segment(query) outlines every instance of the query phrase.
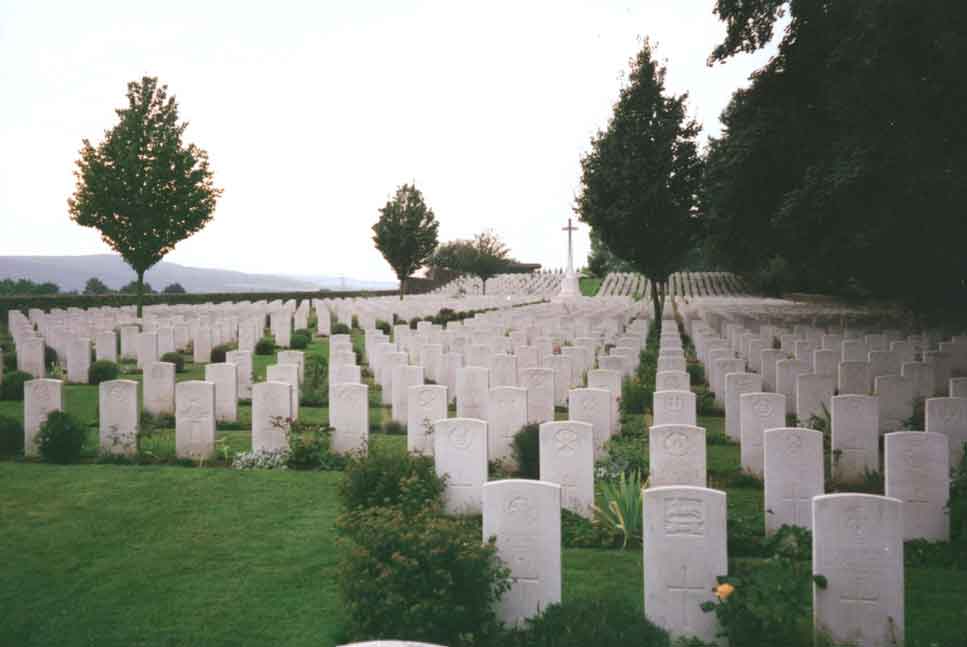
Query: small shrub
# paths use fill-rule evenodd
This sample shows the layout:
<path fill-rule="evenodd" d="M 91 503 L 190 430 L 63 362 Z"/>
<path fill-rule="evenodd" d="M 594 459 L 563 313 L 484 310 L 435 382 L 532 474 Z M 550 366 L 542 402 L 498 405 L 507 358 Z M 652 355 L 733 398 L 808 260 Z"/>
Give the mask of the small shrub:
<path fill-rule="evenodd" d="M 49 370 L 58 365 L 58 357 L 56 352 L 54 348 L 50 346 L 44 346 L 44 359 L 45 367 Z"/>
<path fill-rule="evenodd" d="M 263 337 L 256 342 L 255 349 L 255 354 L 262 356 L 270 356 L 274 354 L 276 346 L 274 340 L 270 337 Z"/>
<path fill-rule="evenodd" d="M 307 348 L 310 342 L 310 338 L 308 336 L 298 333 L 296 333 L 291 336 L 290 341 L 290 348 L 299 350 Z"/>
<path fill-rule="evenodd" d="M 108 360 L 99 360 L 92 364 L 89 371 L 89 383 L 96 386 L 102 382 L 113 380 L 118 378 L 120 374 L 120 370 L 117 364 Z"/>
<path fill-rule="evenodd" d="M 211 363 L 224 363 L 227 357 L 227 353 L 235 349 L 234 344 L 222 344 L 213 347 L 211 353 Z"/>
<path fill-rule="evenodd" d="M 705 384 L 705 371 L 702 365 L 698 363 L 690 363 L 686 365 L 686 370 L 690 376 L 690 384 L 695 385 Z"/>
<path fill-rule="evenodd" d="M 639 382 L 634 380 L 626 380 L 623 385 L 622 391 L 621 407 L 624 413 L 637 414 L 643 414 L 652 407 L 654 390 L 647 388 Z"/>
<path fill-rule="evenodd" d="M 406 435 L 407 431 L 406 426 L 399 421 L 390 419 L 383 423 L 382 428 L 382 433 L 390 435 Z"/>
<path fill-rule="evenodd" d="M 504 644 L 513 647 L 630 647 L 670 647 L 673 643 L 665 631 L 647 620 L 639 607 L 627 599 L 613 594 L 604 598 L 576 599 L 548 606 L 541 614 L 529 619 L 523 627 L 513 632 Z"/>
<path fill-rule="evenodd" d="M 85 429 L 79 421 L 69 414 L 59 411 L 54 411 L 49 413 L 46 420 L 40 427 L 37 437 L 38 450 L 41 457 L 46 462 L 62 464 L 74 463 L 79 460 L 86 433 Z"/>
<path fill-rule="evenodd" d="M 519 477 L 529 479 L 539 479 L 540 474 L 539 455 L 539 424 L 529 424 L 521 428 L 514 436 L 512 442 L 512 453 L 516 464 Z"/>
<path fill-rule="evenodd" d="M 958 562 L 962 565 L 967 565 L 967 443 L 963 443 L 964 455 L 951 480 L 948 506 L 951 524 L 951 536 Z"/>
<path fill-rule="evenodd" d="M 311 341 L 313 334 L 309 328 L 300 328 L 295 330 L 294 330 L 293 334 L 303 335 Z"/>
<path fill-rule="evenodd" d="M 437 475 L 432 457 L 413 455 L 373 445 L 368 453 L 351 456 L 347 461 L 339 491 L 345 510 L 350 511 L 380 507 L 400 507 L 410 514 L 425 508 L 437 509 L 441 506 L 446 481 Z"/>
<path fill-rule="evenodd" d="M 599 523 L 595 523 L 584 517 L 562 508 L 561 513 L 562 537 L 562 545 L 567 548 L 614 548 L 622 545 L 623 534 L 611 528 Z"/>
<path fill-rule="evenodd" d="M 0 386 L 0 392 L 3 400 L 19 401 L 23 401 L 24 397 L 24 383 L 34 378 L 31 375 L 22 371 L 12 371 L 4 375 L 2 383 Z"/>
<path fill-rule="evenodd" d="M 185 369 L 185 362 L 184 358 L 180 353 L 174 352 L 169 352 L 161 355 L 160 361 L 175 364 L 175 373 L 182 373 Z"/>
<path fill-rule="evenodd" d="M 812 579 L 808 562 L 800 562 L 777 555 L 735 576 L 720 577 L 716 591 L 717 601 L 702 604 L 703 610 L 715 613 L 721 627 L 721 635 L 726 636 L 730 645 L 781 645 L 791 647 L 805 647 L 813 644 L 809 609 L 812 586 Z"/>
<path fill-rule="evenodd" d="M 279 423 L 285 431 L 289 445 L 289 454 L 288 467 L 295 469 L 318 469 L 325 466 L 331 468 L 333 461 L 329 451 L 329 437 L 321 425 L 315 425 L 296 420 L 296 421 L 284 421 Z"/>
<path fill-rule="evenodd" d="M 642 538 L 642 481 L 639 473 L 635 473 L 629 476 L 623 473 L 617 480 L 601 482 L 601 506 L 593 506 L 596 521 L 611 531 L 620 534 L 622 540 L 621 547 L 626 548 L 629 544 L 640 545 Z"/>
<path fill-rule="evenodd" d="M 350 328 L 344 323 L 336 323 L 331 326 L 331 334 L 350 334 L 351 332 Z"/>
<path fill-rule="evenodd" d="M 0 416 L 0 455 L 13 455 L 21 453 L 24 448 L 24 430 L 20 422 L 12 417 L 4 416 Z"/>
<path fill-rule="evenodd" d="M 376 320 L 374 327 L 388 336 L 391 335 L 391 325 L 387 322 L 383 320 Z"/>
<path fill-rule="evenodd" d="M 358 317 L 357 315 L 352 315 L 351 320 L 351 328 L 354 329 L 358 329 L 360 328 L 359 324 Z"/>
<path fill-rule="evenodd" d="M 481 542 L 479 528 L 462 520 L 440 516 L 426 510 L 411 516 L 399 508 L 380 508 L 356 509 L 340 517 L 337 526 L 342 536 L 340 541 L 346 545 L 338 571 L 338 579 L 351 638 L 363 639 L 378 636 L 404 636 L 408 639 L 458 647 L 466 647 L 485 643 L 498 632 L 494 604 L 509 587 L 509 571 L 499 563 L 493 542 Z"/>
<path fill-rule="evenodd" d="M 412 330 L 416 330 L 419 322 L 422 320 L 418 317 L 412 317 L 409 322 L 409 326 Z"/>
<path fill-rule="evenodd" d="M 3 363 L 1 368 L 0 366 L 0 371 L 5 373 L 15 371 L 17 370 L 17 357 L 15 351 L 8 351 L 3 353 Z"/>
<path fill-rule="evenodd" d="M 646 478 L 649 472 L 647 436 L 643 433 L 635 436 L 619 436 L 611 438 L 606 444 L 606 451 L 604 457 L 597 462 L 595 472 L 595 481 L 617 480 L 624 475 L 638 474 L 642 478 Z"/>

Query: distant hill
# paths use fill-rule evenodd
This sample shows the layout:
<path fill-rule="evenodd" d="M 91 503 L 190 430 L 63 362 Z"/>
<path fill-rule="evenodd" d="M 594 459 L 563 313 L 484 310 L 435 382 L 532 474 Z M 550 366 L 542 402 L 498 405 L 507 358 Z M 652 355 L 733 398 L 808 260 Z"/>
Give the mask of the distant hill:
<path fill-rule="evenodd" d="M 297 276 L 254 274 L 228 270 L 190 267 L 163 261 L 146 272 L 145 279 L 157 291 L 172 283 L 179 283 L 189 292 L 227 292 L 292 291 L 326 289 L 393 289 L 397 284 L 386 282 L 360 281 L 346 277 L 328 276 Z M 0 256 L 0 279 L 27 279 L 40 283 L 49 281 L 59 285 L 62 291 L 82 291 L 89 277 L 97 277 L 112 289 L 117 289 L 136 279 L 136 275 L 119 256 L 111 254 L 74 256 Z"/>

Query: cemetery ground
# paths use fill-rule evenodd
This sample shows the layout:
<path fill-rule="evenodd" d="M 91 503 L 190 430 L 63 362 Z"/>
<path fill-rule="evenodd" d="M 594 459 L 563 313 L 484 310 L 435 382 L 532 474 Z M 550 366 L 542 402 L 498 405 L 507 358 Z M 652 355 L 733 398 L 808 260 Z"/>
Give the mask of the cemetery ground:
<path fill-rule="evenodd" d="M 340 512 L 338 471 L 234 470 L 218 459 L 202 469 L 172 465 L 117 465 L 96 463 L 97 386 L 67 385 L 65 408 L 90 426 L 85 465 L 62 466 L 0 460 L 0 548 L 7 557 L 0 564 L 0 645 L 336 645 L 346 639 L 336 571 L 343 547 L 337 542 L 335 521 Z M 932 564 L 907 550 L 906 577 L 907 646 L 966 645 L 967 577 L 945 564 Z M 697 420 L 716 441 L 708 444 L 709 486 L 724 489 L 728 495 L 730 574 L 755 571 L 767 557 L 761 554 L 764 521 L 761 484 L 739 478 L 739 448 L 723 439 L 722 415 L 709 415 Z M 566 548 L 563 552 L 563 598 L 565 602 L 619 596 L 642 608 L 642 559 L 640 543 L 627 548 Z M 249 405 L 241 405 L 238 424 L 220 425 L 219 436 L 230 453 L 249 450 Z M 371 405 L 371 446 L 405 452 L 405 436 L 377 433 L 385 408 Z M 155 431 L 143 448 L 161 457 L 174 453 L 173 429 Z M 300 417 L 322 425 L 328 421 L 328 408 L 303 406 Z M 22 419 L 22 402 L 0 402 L 0 414 Z M 624 427 L 644 429 L 650 421 L 641 414 L 625 416 Z M 254 357 L 255 379 L 262 379 L 273 356 Z M 203 371 L 189 362 L 177 380 L 200 379 Z M 327 356 L 327 346 L 317 338 L 305 352 Z M 647 467 L 647 445 L 643 435 L 637 442 Z M 809 630 L 809 612 L 802 617 L 804 630 Z"/>

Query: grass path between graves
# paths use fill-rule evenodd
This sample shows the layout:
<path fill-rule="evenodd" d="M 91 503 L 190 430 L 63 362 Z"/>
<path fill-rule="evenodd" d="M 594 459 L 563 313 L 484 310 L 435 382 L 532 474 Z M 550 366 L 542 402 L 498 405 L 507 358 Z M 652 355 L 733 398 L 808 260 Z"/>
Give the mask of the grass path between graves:
<path fill-rule="evenodd" d="M 590 297 L 596 295 L 599 290 L 602 283 L 602 278 L 584 277 L 579 278 L 579 284 L 582 296 Z"/>

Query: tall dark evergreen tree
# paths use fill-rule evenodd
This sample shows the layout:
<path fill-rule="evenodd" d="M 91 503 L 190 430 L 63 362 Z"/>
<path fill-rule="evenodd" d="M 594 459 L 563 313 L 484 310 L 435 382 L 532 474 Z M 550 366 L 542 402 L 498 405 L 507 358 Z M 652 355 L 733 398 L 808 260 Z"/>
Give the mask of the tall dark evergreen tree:
<path fill-rule="evenodd" d="M 98 229 L 104 241 L 122 256 L 137 274 L 137 314 L 141 316 L 144 273 L 159 261 L 181 241 L 203 228 L 211 219 L 218 198 L 222 191 L 214 186 L 206 152 L 193 144 L 183 144 L 183 134 L 189 123 L 179 122 L 176 98 L 167 96 L 167 86 L 159 84 L 157 78 L 145 77 L 140 81 L 128 83 L 128 107 L 116 110 L 120 122 L 106 133 L 103 141 L 95 147 L 86 138 L 75 166 L 76 190 L 69 202 L 70 218 L 78 224 Z"/>
<path fill-rule="evenodd" d="M 699 191 L 703 165 L 695 142 L 700 126 L 686 115 L 686 95 L 676 96 L 666 95 L 664 85 L 665 68 L 654 60 L 648 41 L 632 62 L 629 83 L 621 91 L 608 127 L 592 140 L 592 149 L 582 160 L 582 188 L 575 207 L 579 216 L 614 254 L 650 279 L 652 286 L 651 296 L 656 315 L 660 321 L 668 276 L 679 268 L 695 241 Z"/>

